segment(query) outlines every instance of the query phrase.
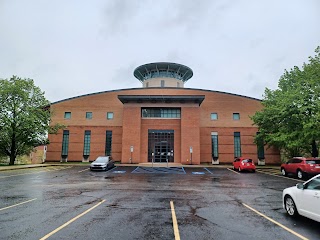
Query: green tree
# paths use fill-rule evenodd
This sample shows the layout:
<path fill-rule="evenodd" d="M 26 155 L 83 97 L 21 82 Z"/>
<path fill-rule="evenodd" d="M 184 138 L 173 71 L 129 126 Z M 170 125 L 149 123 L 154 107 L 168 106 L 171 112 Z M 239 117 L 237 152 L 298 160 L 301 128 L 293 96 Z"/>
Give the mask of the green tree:
<path fill-rule="evenodd" d="M 303 64 L 302 68 L 295 67 L 289 71 L 285 70 L 285 73 L 281 77 L 278 84 L 278 89 L 275 90 L 265 89 L 264 99 L 262 101 L 263 109 L 255 114 L 252 118 L 254 124 L 258 126 L 260 133 L 257 137 L 256 141 L 263 139 L 266 144 L 277 147 L 282 150 L 290 156 L 294 156 L 311 155 L 316 158 L 319 155 L 317 146 L 320 139 L 320 47 L 317 47 L 315 57 L 309 57 L 309 62 Z"/>
<path fill-rule="evenodd" d="M 44 96 L 44 92 L 41 91 L 39 87 L 35 86 L 32 79 L 24 79 L 14 76 L 9 79 L 0 79 L 0 155 L 9 156 L 10 158 L 10 165 L 13 165 L 17 156 L 20 155 L 28 154 L 37 146 L 48 143 L 47 135 L 48 131 L 53 133 L 64 126 L 61 125 L 49 126 L 51 114 L 50 111 L 50 103 Z"/>

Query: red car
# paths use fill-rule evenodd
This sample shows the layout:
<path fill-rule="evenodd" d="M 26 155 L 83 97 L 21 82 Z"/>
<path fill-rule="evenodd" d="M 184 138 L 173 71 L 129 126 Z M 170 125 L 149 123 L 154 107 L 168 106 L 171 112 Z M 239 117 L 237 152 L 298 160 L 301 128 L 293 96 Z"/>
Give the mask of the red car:
<path fill-rule="evenodd" d="M 252 159 L 243 157 L 238 157 L 237 159 L 236 157 L 233 163 L 233 168 L 234 170 L 238 170 L 240 172 L 244 170 L 255 172 L 256 168 L 256 167 Z"/>
<path fill-rule="evenodd" d="M 301 179 L 305 178 L 309 176 L 313 176 L 319 174 L 320 174 L 320 159 L 318 158 L 317 158 L 316 158 L 294 157 L 285 163 L 281 165 L 281 172 L 283 176 L 287 176 L 289 174 L 293 174 L 297 176 L 297 178 Z"/>

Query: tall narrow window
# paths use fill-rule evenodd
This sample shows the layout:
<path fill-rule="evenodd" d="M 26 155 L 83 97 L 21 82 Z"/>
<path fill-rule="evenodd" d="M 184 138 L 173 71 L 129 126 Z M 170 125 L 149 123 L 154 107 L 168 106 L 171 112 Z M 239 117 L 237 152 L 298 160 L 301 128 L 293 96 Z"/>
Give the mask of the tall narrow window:
<path fill-rule="evenodd" d="M 85 130 L 84 141 L 84 143 L 83 156 L 88 157 L 90 154 L 90 149 L 91 135 L 91 131 L 89 130 Z"/>
<path fill-rule="evenodd" d="M 211 132 L 211 136 L 212 150 L 212 158 L 213 160 L 217 160 L 218 158 L 218 133 L 216 132 Z"/>
<path fill-rule="evenodd" d="M 161 80 L 161 87 L 165 87 L 165 81 L 163 80 Z"/>
<path fill-rule="evenodd" d="M 236 157 L 240 157 L 241 155 L 241 145 L 240 132 L 234 132 L 234 156 Z"/>
<path fill-rule="evenodd" d="M 177 87 L 180 88 L 180 84 L 181 83 L 177 82 Z"/>
<path fill-rule="evenodd" d="M 146 88 L 150 87 L 149 86 L 149 82 L 146 82 Z"/>
<path fill-rule="evenodd" d="M 63 132 L 62 147 L 62 151 L 61 155 L 65 157 L 68 156 L 68 152 L 69 138 L 69 130 L 64 130 Z"/>
<path fill-rule="evenodd" d="M 107 156 L 111 156 L 112 150 L 112 131 L 106 131 L 106 140 L 105 155 Z"/>
<path fill-rule="evenodd" d="M 264 147 L 264 143 L 263 139 L 259 138 L 257 140 L 257 149 L 258 159 L 265 159 Z M 257 135 L 259 135 L 259 132 L 257 132 Z"/>

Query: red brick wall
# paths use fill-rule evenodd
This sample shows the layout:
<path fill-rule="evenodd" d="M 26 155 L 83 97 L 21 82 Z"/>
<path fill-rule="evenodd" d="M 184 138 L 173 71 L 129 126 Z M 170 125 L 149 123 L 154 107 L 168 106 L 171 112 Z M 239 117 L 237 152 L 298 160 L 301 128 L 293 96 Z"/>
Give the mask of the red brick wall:
<path fill-rule="evenodd" d="M 105 154 L 106 135 L 106 131 L 112 131 L 112 155 L 113 159 L 117 160 L 121 160 L 122 142 L 122 127 L 107 127 L 85 126 L 70 126 L 64 130 L 69 130 L 69 142 L 68 161 L 82 161 L 83 155 L 84 138 L 84 134 L 85 130 L 91 130 L 91 134 L 90 155 L 89 160 L 91 161 L 95 160 L 99 156 L 104 156 Z M 61 157 L 63 131 L 59 131 L 57 135 L 53 134 L 49 135 L 49 139 L 50 143 L 48 146 L 47 156 L 46 161 L 60 161 Z"/>
<path fill-rule="evenodd" d="M 83 96 L 55 103 L 51 107 L 53 114 L 52 123 L 61 123 L 67 125 L 70 132 L 70 140 L 68 161 L 82 161 L 84 130 L 91 130 L 91 151 L 90 160 L 94 159 L 99 155 L 104 154 L 105 148 L 105 130 L 113 130 L 112 155 L 114 159 L 128 162 L 130 157 L 130 146 L 134 145 L 133 161 L 147 162 L 147 129 L 175 129 L 175 161 L 184 163 L 190 156 L 189 147 L 193 146 L 193 160 L 201 162 L 211 162 L 211 132 L 216 131 L 219 135 L 219 160 L 223 163 L 229 163 L 234 159 L 233 134 L 236 130 L 241 133 L 242 154 L 257 159 L 257 151 L 256 146 L 253 142 L 253 137 L 257 130 L 249 117 L 262 108 L 260 101 L 246 97 L 225 93 L 204 90 L 176 88 L 140 88 L 105 92 Z M 173 120 L 159 120 L 152 123 L 148 120 L 141 120 L 140 107 L 168 106 L 168 104 L 141 103 L 134 105 L 128 105 L 128 110 L 119 100 L 117 95 L 205 95 L 205 99 L 199 108 L 184 104 L 169 104 L 172 107 L 181 107 L 182 111 L 181 123 Z M 48 146 L 47 161 L 60 161 L 61 153 L 62 131 L 57 135 L 49 135 L 51 144 Z M 280 156 L 278 150 L 271 148 L 265 148 L 266 163 L 280 163 Z M 106 117 L 107 112 L 114 112 L 114 119 L 108 121 Z M 85 118 L 85 112 L 93 112 L 93 118 L 89 120 Z M 232 113 L 240 113 L 240 120 L 236 121 L 232 118 Z M 214 112 L 218 114 L 218 120 L 211 120 L 209 115 Z M 71 119 L 64 119 L 64 112 L 72 112 Z M 181 147 L 181 151 L 176 150 Z"/>

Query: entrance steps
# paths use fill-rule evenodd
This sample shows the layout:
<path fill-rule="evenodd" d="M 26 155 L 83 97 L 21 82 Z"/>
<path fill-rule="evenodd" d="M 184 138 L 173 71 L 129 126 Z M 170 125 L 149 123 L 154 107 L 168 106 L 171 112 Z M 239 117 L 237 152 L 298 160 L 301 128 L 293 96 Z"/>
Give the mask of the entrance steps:
<path fill-rule="evenodd" d="M 180 163 L 152 163 L 154 164 L 147 162 L 149 163 L 139 163 L 138 166 L 145 167 L 153 167 L 151 166 L 156 167 L 182 167 L 182 164 Z"/>

